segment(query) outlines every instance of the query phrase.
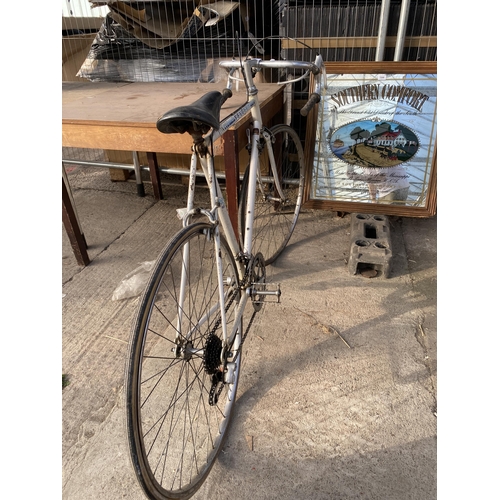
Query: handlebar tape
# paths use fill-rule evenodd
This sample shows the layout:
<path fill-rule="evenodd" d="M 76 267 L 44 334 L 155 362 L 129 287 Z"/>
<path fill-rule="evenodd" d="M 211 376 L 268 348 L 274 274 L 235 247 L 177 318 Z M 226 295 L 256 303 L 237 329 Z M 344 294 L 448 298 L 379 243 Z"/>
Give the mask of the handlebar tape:
<path fill-rule="evenodd" d="M 309 113 L 316 103 L 318 103 L 321 99 L 319 94 L 317 93 L 312 93 L 308 101 L 300 111 L 300 114 L 305 117 Z"/>
<path fill-rule="evenodd" d="M 222 96 L 221 107 L 227 99 L 232 97 L 233 94 L 231 90 L 227 88 L 224 88 L 222 91 Z"/>

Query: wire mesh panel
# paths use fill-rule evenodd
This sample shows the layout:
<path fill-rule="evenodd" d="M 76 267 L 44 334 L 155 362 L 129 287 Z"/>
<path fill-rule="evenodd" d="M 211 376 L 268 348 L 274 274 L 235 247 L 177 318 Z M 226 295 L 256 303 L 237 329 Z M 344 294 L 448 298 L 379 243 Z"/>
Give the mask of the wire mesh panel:
<path fill-rule="evenodd" d="M 375 59 L 379 38 L 380 22 L 384 2 L 372 0 L 359 1 L 355 0 L 304 0 L 295 2 L 283 1 L 282 15 L 280 19 L 280 33 L 284 38 L 290 37 L 296 40 L 283 40 L 283 55 L 288 58 L 309 59 L 316 51 L 320 51 L 325 61 L 371 61 Z M 389 10 L 384 55 L 385 60 L 393 60 L 396 37 L 400 35 L 406 37 L 403 60 L 436 60 L 436 0 L 414 0 L 409 3 L 408 19 L 404 34 L 398 33 L 402 2 L 398 1 L 388 2 Z"/>
<path fill-rule="evenodd" d="M 384 60 L 393 60 L 398 36 L 404 40 L 401 60 L 411 61 L 416 60 L 436 61 L 437 57 L 437 0 L 285 0 L 252 0 L 230 1 L 192 0 L 152 0 L 141 2 L 122 0 L 63 0 L 62 36 L 63 40 L 63 80 L 90 82 L 217 82 L 223 78 L 217 62 L 226 58 L 251 56 L 266 59 L 295 59 L 312 61 L 319 51 L 325 61 L 373 61 L 379 48 L 383 9 L 388 6 L 389 11 L 382 51 Z M 300 86 L 294 86 L 291 93 L 298 106 L 308 93 L 308 84 L 302 81 Z M 295 109 L 291 121 L 304 139 L 305 133 L 304 120 Z M 287 77 L 274 70 L 263 75 L 270 84 Z M 402 29 L 399 23 L 404 4 L 408 7 L 407 23 Z"/>
<path fill-rule="evenodd" d="M 250 55 L 263 58 L 314 59 L 314 53 L 320 51 L 325 61 L 365 61 L 374 60 L 377 47 L 381 13 L 384 2 L 375 0 L 254 0 L 232 1 L 176 0 L 151 0 L 146 2 L 63 0 L 63 45 L 66 49 L 64 57 L 86 49 L 87 53 L 82 63 L 73 76 L 92 81 L 211 81 L 218 77 L 216 62 L 222 58 Z M 403 60 L 436 60 L 436 0 L 411 0 L 407 19 Z M 398 33 L 402 1 L 388 2 L 389 12 L 384 59 L 391 60 L 394 56 L 395 39 Z"/>
<path fill-rule="evenodd" d="M 213 81 L 218 75 L 217 63 L 219 59 L 242 55 L 265 56 L 265 51 L 257 41 L 268 35 L 273 18 L 277 20 L 273 2 L 238 2 L 220 1 L 216 2 L 179 0 L 172 1 L 162 0 L 142 2 L 101 1 L 92 3 L 108 10 L 88 49 L 88 54 L 75 75 L 93 81 L 174 81 L 178 82 Z M 74 25 L 79 20 L 63 17 L 63 35 L 81 38 L 82 33 L 88 34 L 88 22 L 82 21 L 76 34 Z M 90 23 L 93 28 L 96 23 Z"/>

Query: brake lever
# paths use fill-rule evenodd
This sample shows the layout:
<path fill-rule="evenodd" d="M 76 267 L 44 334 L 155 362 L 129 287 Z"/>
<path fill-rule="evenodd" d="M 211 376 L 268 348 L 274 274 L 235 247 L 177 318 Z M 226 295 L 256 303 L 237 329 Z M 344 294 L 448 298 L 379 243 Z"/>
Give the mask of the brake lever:
<path fill-rule="evenodd" d="M 304 79 L 310 74 L 310 70 L 307 70 L 303 75 L 297 78 L 292 80 L 282 81 L 277 82 L 277 84 L 285 85 L 287 84 L 294 83 L 300 81 Z"/>

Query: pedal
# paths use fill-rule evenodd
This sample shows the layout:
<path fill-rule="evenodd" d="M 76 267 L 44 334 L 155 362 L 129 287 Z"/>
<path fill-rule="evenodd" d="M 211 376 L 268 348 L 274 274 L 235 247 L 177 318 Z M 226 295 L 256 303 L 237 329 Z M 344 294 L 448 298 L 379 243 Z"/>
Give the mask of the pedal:
<path fill-rule="evenodd" d="M 262 287 L 262 283 L 252 283 L 251 293 L 252 299 L 255 303 L 261 304 L 265 302 L 270 302 L 264 299 L 267 296 L 272 297 L 276 297 L 276 303 L 280 303 L 281 291 L 280 284 L 276 284 L 277 290 L 267 290 L 267 284 L 264 284 L 265 289 L 260 289 L 257 287 Z"/>

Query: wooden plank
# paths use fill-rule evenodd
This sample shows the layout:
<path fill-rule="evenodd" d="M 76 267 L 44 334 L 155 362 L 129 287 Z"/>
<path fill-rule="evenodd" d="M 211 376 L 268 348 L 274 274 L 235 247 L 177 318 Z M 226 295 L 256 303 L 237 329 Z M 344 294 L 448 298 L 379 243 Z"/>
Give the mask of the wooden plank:
<path fill-rule="evenodd" d="M 308 38 L 285 39 L 281 41 L 283 49 L 302 49 L 306 47 L 315 48 L 377 48 L 378 37 L 306 37 Z M 404 47 L 437 47 L 437 36 L 423 36 L 419 37 L 405 37 Z M 385 47 L 395 47 L 397 42 L 397 36 L 388 36 L 385 40 Z"/>
<path fill-rule="evenodd" d="M 159 153 L 179 153 L 190 154 L 192 142 L 191 137 L 187 134 L 174 134 L 167 136 L 159 132 L 154 124 L 139 127 L 123 123 L 111 124 L 71 124 L 65 123 L 62 128 L 62 137 L 63 145 L 68 147 L 91 148 L 128 151 L 153 151 Z"/>
<path fill-rule="evenodd" d="M 239 173 L 240 169 L 239 164 L 239 154 L 238 135 L 237 131 L 231 130 L 225 133 L 224 150 L 225 163 L 226 185 L 226 191 L 228 211 L 233 229 L 236 235 L 238 234 L 238 196 L 240 183 L 239 180 Z"/>
<path fill-rule="evenodd" d="M 77 82 L 71 81 L 64 81 L 62 84 L 62 108 L 64 113 L 64 109 L 70 107 L 70 103 L 88 98 L 92 98 L 97 95 L 112 89 L 118 89 L 131 83 L 118 83 L 79 81 Z"/>
<path fill-rule="evenodd" d="M 192 141 L 188 134 L 162 134 L 156 128 L 156 121 L 164 112 L 177 106 L 191 104 L 208 91 L 216 89 L 222 90 L 225 85 L 211 84 L 146 83 L 116 84 L 105 83 L 88 85 L 80 83 L 67 82 L 63 87 L 62 140 L 63 146 L 74 147 L 134 151 L 153 151 L 157 153 L 169 153 L 190 154 Z M 282 108 L 282 87 L 275 84 L 261 84 L 258 89 L 264 124 Z M 246 92 L 234 92 L 233 97 L 226 102 L 221 110 L 220 118 L 224 118 L 237 109 L 246 101 Z M 240 143 L 245 145 L 245 128 L 251 120 L 247 119 L 234 125 L 230 130 L 238 130 Z M 222 140 L 215 145 L 214 154 L 224 155 L 224 145 Z"/>
<path fill-rule="evenodd" d="M 389 73 L 393 74 L 410 73 L 432 74 L 437 73 L 437 62 L 431 61 L 366 61 L 358 62 L 355 61 L 351 62 L 325 62 L 327 73 L 338 74 L 377 73 Z"/>
<path fill-rule="evenodd" d="M 101 27 L 105 18 L 99 17 L 65 17 L 63 14 L 62 19 L 62 30 L 80 30 L 84 27 L 91 30 L 98 31 Z"/>
<path fill-rule="evenodd" d="M 75 82 L 78 96 L 74 97 L 73 82 L 66 82 L 63 86 L 63 102 L 62 117 L 63 125 L 75 123 L 88 124 L 95 122 L 105 125 L 123 122 L 130 126 L 143 126 L 147 124 L 155 126 L 157 119 L 167 111 L 175 107 L 191 104 L 207 92 L 224 88 L 225 84 L 195 83 L 160 83 L 156 82 L 146 83 L 115 84 L 105 83 L 89 85 L 86 91 L 80 82 Z M 233 92 L 233 97 L 226 102 L 221 110 L 220 119 L 224 118 L 243 104 L 246 100 L 246 91 Z M 281 90 L 276 84 L 261 84 L 259 88 L 259 98 L 262 105 L 271 97 Z"/>

